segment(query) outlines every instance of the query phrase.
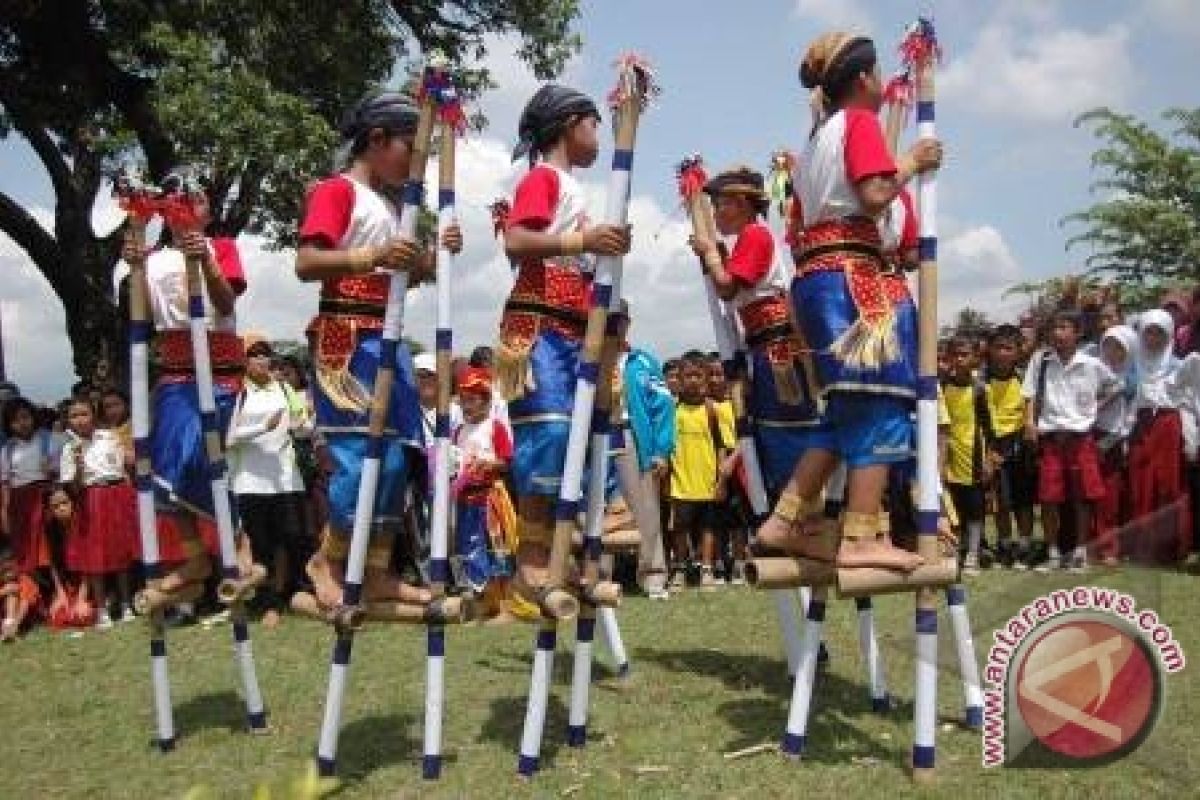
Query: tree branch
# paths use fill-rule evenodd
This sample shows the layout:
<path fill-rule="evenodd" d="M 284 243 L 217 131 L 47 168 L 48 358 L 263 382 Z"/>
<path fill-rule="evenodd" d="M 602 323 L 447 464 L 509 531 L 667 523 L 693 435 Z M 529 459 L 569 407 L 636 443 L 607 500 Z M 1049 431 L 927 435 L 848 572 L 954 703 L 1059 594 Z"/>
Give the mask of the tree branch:
<path fill-rule="evenodd" d="M 0 228 L 16 242 L 34 262 L 55 290 L 61 293 L 67 282 L 67 277 L 64 267 L 62 253 L 56 240 L 27 210 L 8 195 L 0 191 Z"/>

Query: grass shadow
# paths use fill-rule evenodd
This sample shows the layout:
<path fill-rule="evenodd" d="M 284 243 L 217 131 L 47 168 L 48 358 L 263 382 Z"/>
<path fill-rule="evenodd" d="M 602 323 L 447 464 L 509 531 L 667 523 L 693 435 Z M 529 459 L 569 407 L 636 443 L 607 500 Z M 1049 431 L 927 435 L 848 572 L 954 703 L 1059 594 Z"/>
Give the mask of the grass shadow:
<path fill-rule="evenodd" d="M 342 786 L 362 781 L 373 772 L 403 762 L 411 762 L 414 768 L 418 770 L 422 743 L 409 733 L 417 718 L 410 714 L 389 713 L 373 715 L 356 719 L 342 729 L 338 742 L 338 775 L 343 781 Z"/>
<path fill-rule="evenodd" d="M 527 699 L 524 695 L 517 697 L 502 697 L 491 700 L 489 716 L 483 724 L 477 737 L 476 741 L 497 743 L 511 751 L 515 765 L 525 718 Z M 565 738 L 568 721 L 568 709 L 552 692 L 549 700 L 543 732 L 543 738 L 540 756 L 542 769 L 551 766 Z"/>
<path fill-rule="evenodd" d="M 728 688 L 739 690 L 758 688 L 784 696 L 790 696 L 792 681 L 788 674 L 785 660 L 760 655 L 724 652 L 708 648 L 684 650 L 658 650 L 645 647 L 637 647 L 632 661 L 646 660 L 672 671 L 696 675 L 704 675 L 719 680 Z"/>
<path fill-rule="evenodd" d="M 741 691 L 760 689 L 775 696 L 768 698 L 745 698 L 718 705 L 717 712 L 738 731 L 735 738 L 723 746 L 727 750 L 737 750 L 764 742 L 781 739 L 785 729 L 793 685 L 783 660 L 754 654 L 728 653 L 707 649 L 669 651 L 640 648 L 637 656 L 673 671 L 716 678 L 730 689 Z M 895 755 L 864 722 L 874 717 L 866 682 L 850 681 L 824 668 L 818 668 L 808 728 L 810 735 L 806 759 L 845 764 L 847 748 L 859 756 L 887 759 Z M 893 707 L 885 718 L 900 719 L 911 718 L 912 702 L 893 699 Z"/>
<path fill-rule="evenodd" d="M 225 728 L 233 732 L 245 732 L 248 726 L 245 705 L 237 693 L 231 690 L 224 690 L 192 697 L 175 709 L 176 726 L 181 737 L 185 738 L 200 730 Z"/>

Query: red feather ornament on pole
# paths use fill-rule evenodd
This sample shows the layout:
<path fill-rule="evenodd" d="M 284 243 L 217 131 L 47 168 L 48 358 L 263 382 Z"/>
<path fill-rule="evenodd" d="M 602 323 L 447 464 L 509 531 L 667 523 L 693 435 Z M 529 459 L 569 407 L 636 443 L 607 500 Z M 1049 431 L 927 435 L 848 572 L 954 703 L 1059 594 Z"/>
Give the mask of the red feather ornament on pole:
<path fill-rule="evenodd" d="M 683 159 L 677 167 L 676 171 L 679 193 L 684 202 L 703 190 L 704 186 L 708 181 L 708 177 L 704 169 L 703 160 L 698 153 Z"/>

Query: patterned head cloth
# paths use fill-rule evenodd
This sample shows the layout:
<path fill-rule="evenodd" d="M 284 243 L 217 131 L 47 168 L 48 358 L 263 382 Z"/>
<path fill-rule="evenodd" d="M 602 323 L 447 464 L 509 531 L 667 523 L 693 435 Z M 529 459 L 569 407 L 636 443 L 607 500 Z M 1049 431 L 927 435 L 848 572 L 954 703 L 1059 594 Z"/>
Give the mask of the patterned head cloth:
<path fill-rule="evenodd" d="M 813 101 L 814 111 L 827 111 L 830 104 L 840 102 L 861 73 L 873 71 L 878 61 L 874 44 L 870 38 L 845 32 L 829 32 L 819 37 L 809 46 L 798 70 L 801 85 L 813 91 Z"/>
<path fill-rule="evenodd" d="M 557 84 L 547 84 L 537 91 L 525 107 L 519 120 L 518 131 L 519 142 L 513 152 L 514 161 L 526 156 L 532 160 L 555 142 L 573 118 L 591 116 L 600 121 L 600 114 L 594 101 L 579 91 Z"/>
<path fill-rule="evenodd" d="M 381 128 L 387 131 L 404 135 L 414 134 L 418 124 L 419 112 L 409 95 L 393 91 L 370 92 L 344 115 L 339 126 L 339 132 L 344 141 L 353 141 L 374 128 Z"/>

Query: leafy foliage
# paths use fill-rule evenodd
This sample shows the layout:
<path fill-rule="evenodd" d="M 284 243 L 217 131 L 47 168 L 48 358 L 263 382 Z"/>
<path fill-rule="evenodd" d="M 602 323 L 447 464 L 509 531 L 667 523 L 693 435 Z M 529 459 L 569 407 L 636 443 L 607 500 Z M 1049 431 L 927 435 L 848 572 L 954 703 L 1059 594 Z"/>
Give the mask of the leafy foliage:
<path fill-rule="evenodd" d="M 290 244 L 307 184 L 328 172 L 341 110 L 368 90 L 410 72 L 422 54 L 439 50 L 461 76 L 467 98 L 494 84 L 490 75 L 476 65 L 491 44 L 514 42 L 519 55 L 541 79 L 553 76 L 581 44 L 570 28 L 578 12 L 578 0 L 344 0 L 334 3 L 268 0 L 13 0 L 0 5 L 0 139 L 18 133 L 29 142 L 49 176 L 55 195 L 54 231 L 47 231 L 11 197 L 0 191 L 0 228 L 28 253 L 65 305 L 78 373 L 91 375 L 99 358 L 98 342 L 107 341 L 117 353 L 122 323 L 108 294 L 109 274 L 119 252 L 120 233 L 96 240 L 89 226 L 90 209 L 104 176 L 123 164 L 140 163 L 156 179 L 179 164 L 200 164 L 211 176 L 212 233 L 231 236 L 244 232 L 261 234 L 276 245 Z"/>
<path fill-rule="evenodd" d="M 1092 167 L 1103 174 L 1092 183 L 1092 192 L 1108 196 L 1087 209 L 1068 216 L 1064 222 L 1081 226 L 1083 230 L 1070 238 L 1067 247 L 1086 246 L 1093 251 L 1086 261 L 1091 276 L 1105 276 L 1121 286 L 1132 286 L 1157 292 L 1171 281 L 1200 279 L 1200 109 L 1176 109 L 1167 110 L 1161 117 L 1174 127 L 1169 135 L 1161 134 L 1144 121 L 1103 108 L 1081 115 L 1076 124 L 1092 126 L 1103 143 L 1092 156 Z"/>

